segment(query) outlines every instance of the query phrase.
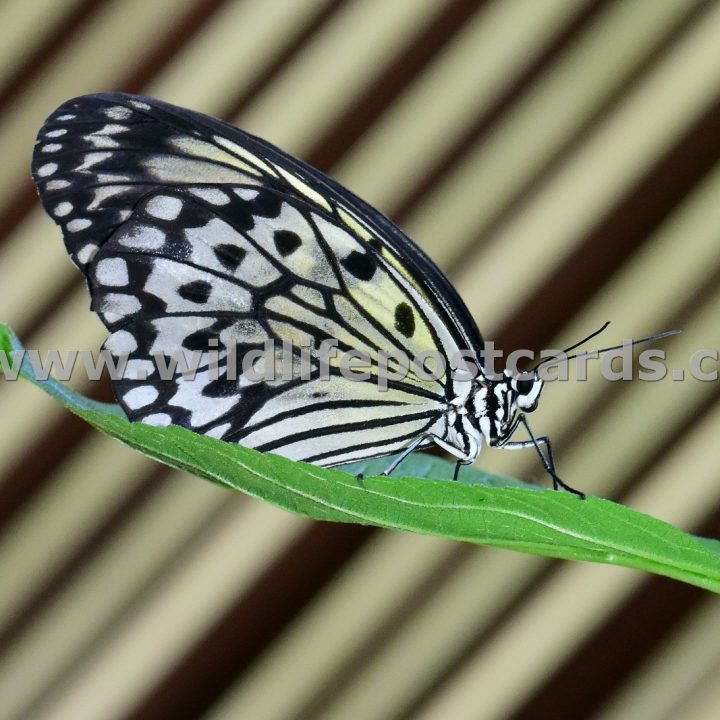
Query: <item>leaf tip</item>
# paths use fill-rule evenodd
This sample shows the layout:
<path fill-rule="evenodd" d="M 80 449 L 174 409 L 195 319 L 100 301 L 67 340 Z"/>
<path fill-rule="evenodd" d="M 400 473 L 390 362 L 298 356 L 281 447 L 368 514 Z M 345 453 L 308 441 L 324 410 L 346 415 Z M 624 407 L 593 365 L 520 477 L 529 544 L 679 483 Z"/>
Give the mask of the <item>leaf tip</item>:
<path fill-rule="evenodd" d="M 0 322 L 0 353 L 2 353 L 4 357 L 4 362 L 0 363 L 0 375 L 3 372 L 2 368 L 5 367 L 11 369 L 13 365 L 13 357 L 12 353 L 13 349 L 13 332 L 7 324 Z"/>

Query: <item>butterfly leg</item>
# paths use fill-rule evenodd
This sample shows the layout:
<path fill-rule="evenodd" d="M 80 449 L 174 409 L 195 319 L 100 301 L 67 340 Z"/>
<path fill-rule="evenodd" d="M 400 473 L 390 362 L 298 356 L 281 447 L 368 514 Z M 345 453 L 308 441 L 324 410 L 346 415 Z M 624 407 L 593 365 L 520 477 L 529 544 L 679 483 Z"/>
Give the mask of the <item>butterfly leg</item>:
<path fill-rule="evenodd" d="M 415 440 L 396 458 L 393 461 L 381 474 L 383 476 L 389 476 L 399 465 L 405 459 L 413 452 L 427 439 L 428 435 L 422 435 Z"/>
<path fill-rule="evenodd" d="M 518 419 L 521 424 L 525 427 L 531 439 L 527 441 L 515 441 L 507 442 L 501 446 L 505 449 L 517 449 L 534 447 L 538 454 L 545 469 L 552 478 L 554 489 L 562 489 L 576 495 L 582 499 L 586 497 L 584 493 L 575 489 L 568 485 L 560 479 L 556 472 L 554 458 L 550 439 L 546 436 L 536 437 L 533 433 L 527 420 L 524 415 L 520 415 Z M 541 444 L 547 448 L 547 452 L 543 453 L 540 447 Z"/>
<path fill-rule="evenodd" d="M 461 467 L 466 465 L 471 464 L 471 463 L 463 461 L 464 460 L 458 460 L 455 465 L 453 479 L 453 481 L 458 481 L 460 471 Z"/>

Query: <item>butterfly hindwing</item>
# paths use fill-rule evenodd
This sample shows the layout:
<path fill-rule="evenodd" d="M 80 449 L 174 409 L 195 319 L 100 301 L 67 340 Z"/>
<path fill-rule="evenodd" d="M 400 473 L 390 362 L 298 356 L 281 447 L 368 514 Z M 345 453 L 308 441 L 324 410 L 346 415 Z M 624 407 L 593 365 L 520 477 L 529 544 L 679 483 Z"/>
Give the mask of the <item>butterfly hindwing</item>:
<path fill-rule="evenodd" d="M 246 354 L 271 339 L 315 348 L 323 338 L 341 338 L 344 348 L 360 349 L 373 358 L 394 336 L 377 332 L 357 310 L 348 322 L 348 311 L 333 307 L 341 297 L 350 308 L 354 306 L 339 290 L 340 279 L 330 267 L 310 273 L 312 280 L 292 272 L 281 252 L 267 238 L 267 223 L 257 222 L 264 232 L 241 234 L 201 200 L 183 192 L 159 191 L 141 200 L 132 216 L 103 246 L 94 260 L 90 276 L 96 310 L 113 331 L 107 347 L 116 354 L 131 353 L 125 378 L 116 384 L 117 396 L 131 418 L 157 424 L 178 423 L 203 433 L 303 459 L 323 460 L 327 452 L 337 461 L 336 450 L 367 445 L 369 450 L 390 424 L 401 437 L 393 449 L 398 449 L 431 425 L 441 406 L 441 388 L 435 384 L 413 385 L 411 378 L 394 384 L 388 393 L 378 393 L 376 384 L 348 381 L 337 371 L 341 356 L 331 365 L 332 378 L 323 381 L 315 362 L 306 381 L 283 381 L 283 367 L 276 367 L 277 380 L 253 383 L 240 376 L 233 380 L 227 378 L 227 356 L 220 354 L 215 380 L 207 368 L 212 348 L 237 347 L 235 368 L 242 368 Z M 185 381 L 178 370 L 169 381 L 158 382 L 157 374 L 138 379 L 137 370 L 158 372 L 148 358 L 171 357 L 178 349 L 203 354 L 194 379 Z M 302 235 L 303 225 L 283 205 L 277 208 L 276 232 L 291 232 L 282 226 L 288 222 Z M 308 250 L 303 266 L 321 262 L 316 248 Z M 229 248 L 241 248 L 241 261 L 228 263 Z M 170 206 L 180 210 L 168 220 L 165 210 Z M 302 245 L 310 245 L 311 237 L 305 237 Z"/>

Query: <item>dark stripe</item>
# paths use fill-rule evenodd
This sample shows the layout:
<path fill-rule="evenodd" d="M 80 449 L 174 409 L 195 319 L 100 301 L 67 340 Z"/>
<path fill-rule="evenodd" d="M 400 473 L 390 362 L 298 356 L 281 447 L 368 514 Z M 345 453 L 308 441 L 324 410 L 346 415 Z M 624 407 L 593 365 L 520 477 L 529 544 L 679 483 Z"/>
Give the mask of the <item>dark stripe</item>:
<path fill-rule="evenodd" d="M 359 95 L 343 113 L 333 127 L 307 154 L 307 161 L 312 165 L 326 172 L 340 160 L 346 152 L 382 115 L 408 85 L 446 48 L 459 32 L 485 4 L 485 0 L 453 0 L 438 4 L 438 13 L 430 19 L 417 36 L 411 38 L 390 63 L 382 68 L 373 83 Z"/>
<path fill-rule="evenodd" d="M 616 270 L 632 256 L 720 161 L 720 97 L 711 108 L 693 124 L 679 141 L 662 155 L 655 164 L 576 248 L 574 252 L 551 274 L 546 278 L 538 292 L 516 311 L 496 339 L 498 349 L 518 347 L 541 347 L 559 332 L 569 317 L 580 311 Z M 537 308 L 543 308 L 541 323 Z"/>
<path fill-rule="evenodd" d="M 373 420 L 369 427 L 367 421 L 354 422 L 315 428 L 284 438 L 280 438 L 257 447 L 256 449 L 263 452 L 271 452 L 287 445 L 330 435 L 391 426 L 428 418 L 435 420 L 439 416 L 435 410 L 395 417 Z M 386 438 L 379 441 L 368 444 L 355 445 L 351 443 L 342 452 L 359 447 L 366 447 L 385 443 L 389 440 L 394 443 L 398 438 Z M 413 438 L 422 433 L 413 433 Z M 338 451 L 332 451 L 332 454 L 338 454 Z M 314 460 L 305 460 L 310 463 Z"/>
<path fill-rule="evenodd" d="M 393 380 L 387 380 L 388 387 L 403 389 L 412 394 L 440 401 L 444 398 L 444 394 L 436 394 L 417 386 L 410 384 L 406 384 L 401 381 Z M 310 333 L 315 329 L 312 325 L 288 317 L 275 312 L 267 312 L 266 317 L 271 320 L 288 323 L 295 327 Z M 339 351 L 347 351 L 353 348 L 343 343 L 339 343 L 338 348 Z M 369 341 L 362 340 L 362 336 L 360 336 L 361 341 L 365 342 L 379 351 L 387 350 L 383 348 L 379 348 Z M 376 376 L 367 382 L 377 383 L 377 376 Z M 330 373 L 337 373 L 337 370 L 330 368 Z M 371 367 L 377 368 L 376 364 L 372 362 Z M 354 335 L 358 338 L 358 333 Z M 443 386 L 438 381 L 438 385 Z"/>
<path fill-rule="evenodd" d="M 387 347 L 381 347 L 365 335 L 347 323 L 338 312 L 338 315 L 325 313 L 320 308 L 307 304 L 302 304 L 293 296 L 286 296 L 288 300 L 302 306 L 322 320 L 326 320 L 338 326 L 357 342 L 351 345 L 339 340 L 339 338 L 335 338 L 339 343 L 337 347 L 339 351 L 347 351 L 351 349 L 358 349 L 363 344 L 378 353 L 383 351 L 387 351 Z M 320 326 L 284 314 L 278 311 L 269 310 L 264 314 L 268 321 L 274 321 L 280 323 L 285 323 L 305 331 L 314 338 L 317 337 Z M 363 312 L 359 313 L 372 326 L 369 316 Z M 395 343 L 393 349 L 400 349 Z"/>
<path fill-rule="evenodd" d="M 543 74 L 572 43 L 577 41 L 578 37 L 613 0 L 593 0 L 559 33 L 531 64 L 485 113 L 476 118 L 473 124 L 464 132 L 451 150 L 437 162 L 433 168 L 413 186 L 411 193 L 394 208 L 388 210 L 392 217 L 400 223 L 406 220 L 415 209 L 420 206 L 429 193 L 446 179 L 450 172 L 503 120 L 506 113 L 533 84 L 541 78 Z M 452 270 L 447 271 L 452 275 Z"/>
<path fill-rule="evenodd" d="M 195 164 L 202 164 L 224 168 L 247 177 L 261 179 L 261 175 L 253 176 L 252 171 L 254 166 L 247 162 L 250 172 L 229 162 L 228 162 L 178 151 L 170 151 L 163 147 L 153 150 L 146 148 L 123 145 L 114 148 L 104 149 L 78 148 L 60 152 L 56 152 L 42 159 L 49 159 L 76 156 L 80 157 L 88 155 L 101 153 L 126 155 L 137 154 L 149 157 L 178 157 Z M 161 189 L 187 185 L 192 187 L 195 183 L 180 183 L 169 185 L 159 180 L 136 184 L 147 184 Z M 77 167 L 69 167 L 66 171 L 54 173 L 49 179 L 58 179 L 76 176 L 78 172 Z M 98 186 L 103 187 L 110 184 L 115 185 L 133 185 L 133 182 L 125 183 L 119 181 L 115 183 L 99 183 Z M 177 126 L 158 121 L 158 124 L 166 125 L 175 132 L 179 132 Z M 227 187 L 227 183 L 216 183 L 218 188 Z M 226 155 L 232 155 L 227 149 L 216 146 L 222 149 Z M 222 210 L 219 206 L 207 205 L 215 210 Z M 102 163 L 93 166 L 93 173 L 97 167 L 102 167 Z M 193 199 L 202 200 L 194 195 Z M 93 126 L 100 123 L 92 123 Z"/>
<path fill-rule="evenodd" d="M 90 431 L 88 425 L 77 416 L 62 411 L 61 416 L 42 434 L 34 434 L 33 443 L 25 450 L 17 464 L 2 473 L 0 484 L 2 495 L 0 506 L 0 528 L 4 528 L 18 512 L 28 504 L 34 493 L 43 489 L 54 471 L 79 447 Z"/>
<path fill-rule="evenodd" d="M 13 100 L 32 83 L 33 79 L 47 67 L 57 60 L 57 55 L 73 43 L 82 42 L 82 38 L 77 37 L 81 34 L 87 21 L 92 18 L 104 4 L 103 0 L 86 0 L 76 7 L 70 14 L 54 27 L 34 52 L 0 90 L 0 120 L 2 120 L 6 109 L 10 107 Z"/>
<path fill-rule="evenodd" d="M 325 523 L 309 523 L 304 535 L 267 569 L 248 591 L 239 596 L 231 608 L 220 615 L 207 633 L 201 637 L 156 686 L 146 693 L 134 709 L 124 720 L 157 720 L 161 718 L 176 720 L 196 720 L 205 714 L 224 692 L 243 674 L 301 613 L 377 531 L 373 528 L 347 524 Z"/>
<path fill-rule="evenodd" d="M 173 23 L 171 34 L 160 36 L 158 44 L 150 44 L 150 51 L 142 60 L 134 64 L 134 70 L 119 84 L 119 88 L 126 92 L 136 93 L 140 92 L 183 50 L 192 38 L 200 33 L 204 26 L 224 5 L 228 4 L 231 0 L 204 0 L 203 2 L 190 4 L 189 9 L 178 22 Z"/>
<path fill-rule="evenodd" d="M 435 420 L 433 417 L 432 420 L 416 432 L 408 433 L 393 437 L 390 443 L 383 441 L 360 443 L 354 444 L 342 451 L 337 450 L 333 451 L 328 451 L 311 456 L 305 459 L 304 462 L 313 463 L 320 463 L 324 464 L 324 461 L 337 456 L 346 454 L 349 451 L 353 451 L 376 448 L 378 452 L 365 455 L 357 460 L 364 459 L 369 459 L 394 454 L 398 449 L 398 443 L 404 442 L 408 443 L 415 440 L 429 428 Z M 344 464 L 356 461 L 355 457 L 353 460 L 346 460 L 341 463 Z"/>
<path fill-rule="evenodd" d="M 354 446 L 346 455 L 353 453 L 353 457 L 342 459 L 340 455 L 333 458 L 331 462 L 321 462 L 321 466 L 343 470 L 348 465 L 368 460 L 388 457 L 388 466 L 393 461 L 390 456 L 406 451 L 409 445 L 420 436 L 416 434 L 407 434 L 392 444 L 384 446 L 380 449 L 369 446 L 364 449 L 368 451 L 357 454 L 358 446 Z M 439 446 L 434 444 L 431 438 L 426 437 L 414 448 L 413 453 L 427 450 L 431 454 L 443 455 L 444 451 Z M 397 469 L 392 476 L 401 477 L 400 473 Z"/>
<path fill-rule="evenodd" d="M 267 419 L 252 425 L 247 425 L 233 435 L 223 438 L 228 442 L 241 442 L 242 438 L 249 434 L 289 418 L 302 416 L 318 411 L 332 409 L 380 407 L 407 407 L 408 403 L 396 401 L 368 400 L 332 400 L 304 406 L 293 410 L 281 412 Z"/>
<path fill-rule="evenodd" d="M 224 521 L 227 515 L 237 511 L 237 504 L 246 501 L 242 495 L 230 494 L 225 503 L 220 503 L 203 524 L 194 526 L 185 541 L 167 563 L 149 579 L 141 590 L 127 599 L 126 603 L 120 607 L 118 612 L 102 627 L 101 631 L 89 638 L 76 655 L 53 676 L 48 684 L 43 686 L 41 693 L 24 710 L 22 717 L 29 718 L 38 715 L 52 715 L 50 708 L 56 704 L 58 695 L 62 693 L 67 684 L 69 678 L 80 677 L 87 669 L 89 660 L 95 658 L 105 645 L 106 641 L 113 636 L 118 637 L 127 626 L 128 622 L 137 617 L 147 606 L 148 598 L 156 597 L 167 585 L 168 579 L 177 576 L 178 569 L 197 548 L 202 546 L 209 536 L 213 535 L 218 524 Z M 120 518 L 123 522 L 129 518 Z"/>
<path fill-rule="evenodd" d="M 144 57 L 138 58 L 133 71 L 117 84 L 119 89 L 129 92 L 138 92 L 180 52 L 192 33 L 197 32 L 227 0 L 205 0 L 205 2 L 193 5 L 188 13 L 177 23 L 172 25 L 170 35 L 157 37 L 158 43 L 150 45 L 150 51 Z M 60 49 L 70 42 L 83 42 L 75 37 L 74 28 L 83 30 L 86 22 L 104 3 L 97 0 L 90 0 L 85 3 L 69 18 L 68 27 L 61 25 L 56 32 L 58 40 L 56 44 L 50 43 L 50 49 L 45 45 L 38 49 L 37 54 L 42 62 L 35 65 L 27 78 L 23 76 L 17 81 L 19 90 L 24 90 L 31 77 L 37 74 L 45 63 L 52 62 Z M 21 185 L 12 199 L 0 214 L 0 246 L 35 206 L 37 197 L 29 177 L 27 182 Z M 8 100 L 18 91 L 13 89 Z M 69 31 L 71 22 L 73 31 Z M 4 107 L 0 104 L 0 113 Z"/>
<path fill-rule="evenodd" d="M 0 629 L 0 656 L 11 647 L 20 634 L 28 629 L 56 599 L 64 587 L 75 581 L 101 548 L 130 517 L 140 509 L 167 480 L 167 468 L 158 464 L 153 467 L 151 473 L 123 498 L 117 507 L 113 508 L 107 517 L 93 517 L 94 525 L 88 529 L 79 546 L 71 556 L 47 577 L 37 592 L 30 596 L 6 625 Z M 63 422 L 67 425 L 67 420 L 63 417 Z"/>
<path fill-rule="evenodd" d="M 403 596 L 402 602 L 386 610 L 378 624 L 368 628 L 370 633 L 357 640 L 358 644 L 344 662 L 328 669 L 318 692 L 310 698 L 304 706 L 293 709 L 293 720 L 316 720 L 327 716 L 327 709 L 335 703 L 339 690 L 352 685 L 364 670 L 371 666 L 377 656 L 393 643 L 394 639 L 406 630 L 428 604 L 434 602 L 439 589 L 455 578 L 477 557 L 477 547 L 464 543 L 457 543 L 455 552 L 443 556 L 442 560 L 433 564 L 432 570 L 426 575 L 418 577 L 412 592 Z M 392 715 L 393 720 L 401 715 Z"/>
<path fill-rule="evenodd" d="M 221 115 L 226 118 L 233 118 L 240 114 L 248 108 L 257 95 L 261 94 L 266 87 L 270 86 L 287 65 L 293 62 L 297 53 L 301 51 L 319 33 L 330 23 L 338 11 L 347 4 L 349 0 L 328 0 L 324 7 L 302 27 L 298 28 L 297 33 L 287 46 L 280 48 L 277 56 L 256 78 L 242 94 L 228 102 Z"/>

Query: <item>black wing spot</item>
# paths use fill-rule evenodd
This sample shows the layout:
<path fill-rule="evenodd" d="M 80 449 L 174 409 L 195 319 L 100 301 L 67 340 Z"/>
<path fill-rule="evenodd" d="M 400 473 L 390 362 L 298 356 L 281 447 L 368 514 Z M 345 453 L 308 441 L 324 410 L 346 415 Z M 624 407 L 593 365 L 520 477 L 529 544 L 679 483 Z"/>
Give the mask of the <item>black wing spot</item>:
<path fill-rule="evenodd" d="M 412 337 L 415 331 L 415 321 L 413 309 L 407 303 L 402 302 L 395 307 L 395 328 L 401 333 L 408 338 Z"/>
<path fill-rule="evenodd" d="M 283 202 L 286 202 L 279 194 L 268 190 L 260 189 L 255 199 L 249 204 L 253 213 L 265 217 L 273 218 L 279 216 L 281 212 Z"/>
<path fill-rule="evenodd" d="M 217 350 L 219 346 L 219 339 L 217 333 L 207 329 L 203 329 L 190 334 L 183 340 L 182 345 L 186 350 L 201 352 L 207 352 L 210 350 Z M 211 339 L 213 341 L 212 348 L 210 343 Z"/>
<path fill-rule="evenodd" d="M 227 269 L 233 273 L 235 272 L 247 254 L 243 248 L 230 244 L 222 244 L 214 247 L 214 252 L 218 261 Z"/>
<path fill-rule="evenodd" d="M 202 304 L 207 303 L 209 297 L 211 292 L 212 288 L 209 282 L 202 280 L 197 280 L 185 284 L 179 287 L 177 291 L 182 298 L 191 302 Z"/>
<path fill-rule="evenodd" d="M 341 263 L 349 273 L 359 280 L 369 281 L 375 273 L 377 267 L 375 258 L 368 253 L 364 253 L 359 251 L 352 251 L 348 256 L 341 261 Z"/>
<path fill-rule="evenodd" d="M 208 383 L 202 390 L 202 396 L 219 398 L 232 396 L 238 394 L 238 385 L 236 381 L 228 380 L 226 376 L 221 376 L 216 379 Z"/>
<path fill-rule="evenodd" d="M 279 254 L 285 257 L 293 253 L 301 246 L 302 242 L 301 238 L 294 232 L 286 230 L 277 230 L 274 234 L 274 242 Z"/>

